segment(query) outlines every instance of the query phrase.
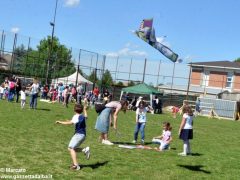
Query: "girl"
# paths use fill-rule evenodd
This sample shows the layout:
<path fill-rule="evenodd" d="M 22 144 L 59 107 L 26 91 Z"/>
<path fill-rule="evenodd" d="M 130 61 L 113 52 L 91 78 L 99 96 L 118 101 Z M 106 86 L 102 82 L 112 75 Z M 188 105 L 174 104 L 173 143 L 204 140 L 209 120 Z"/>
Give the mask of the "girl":
<path fill-rule="evenodd" d="M 149 108 L 145 107 L 145 103 L 144 101 L 140 101 L 138 107 L 136 111 L 136 124 L 134 134 L 134 138 L 133 143 L 136 143 L 138 136 L 139 129 L 141 133 L 141 144 L 144 144 L 145 132 L 144 133 L 145 125 L 147 120 L 146 116 L 148 109 Z"/>
<path fill-rule="evenodd" d="M 25 105 L 26 101 L 26 96 L 25 89 L 27 88 L 23 87 L 22 88 L 20 92 L 21 96 L 21 108 L 23 109 Z"/>
<path fill-rule="evenodd" d="M 156 148 L 156 150 L 160 151 L 167 150 L 169 147 L 171 140 L 172 142 L 171 130 L 172 128 L 169 122 L 163 122 L 163 131 L 161 136 L 154 137 L 152 140 L 153 143 L 160 144 L 159 148 Z"/>
<path fill-rule="evenodd" d="M 108 134 L 110 121 L 111 115 L 113 112 L 114 126 L 115 131 L 117 128 L 117 124 L 118 114 L 122 109 L 125 113 L 128 105 L 127 101 L 119 101 L 121 102 L 115 101 L 113 101 L 108 103 L 104 106 L 107 107 L 101 112 L 97 118 L 96 125 L 95 124 L 95 129 L 96 129 L 101 133 L 100 138 L 100 139 L 102 142 L 102 144 L 110 145 L 114 145 L 108 139 Z"/>
<path fill-rule="evenodd" d="M 187 105 L 183 107 L 183 115 L 181 123 L 179 129 L 179 138 L 183 140 L 183 152 L 181 153 L 178 154 L 182 156 L 190 155 L 191 153 L 190 144 L 189 139 L 193 139 L 193 117 L 194 119 L 192 108 L 189 106 Z"/>

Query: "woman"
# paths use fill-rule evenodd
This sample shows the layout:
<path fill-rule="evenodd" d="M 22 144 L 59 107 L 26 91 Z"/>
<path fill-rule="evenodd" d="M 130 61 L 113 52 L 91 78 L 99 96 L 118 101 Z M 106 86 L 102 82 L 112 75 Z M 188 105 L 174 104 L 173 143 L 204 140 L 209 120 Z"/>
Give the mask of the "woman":
<path fill-rule="evenodd" d="M 15 87 L 16 85 L 16 103 L 18 103 L 20 92 L 22 87 L 21 86 L 21 81 L 18 77 L 16 80 Z"/>
<path fill-rule="evenodd" d="M 117 124 L 118 114 L 122 109 L 125 113 L 128 105 L 127 101 L 119 101 L 121 102 L 115 101 L 113 101 L 108 103 L 104 106 L 107 107 L 101 112 L 97 118 L 96 125 L 95 124 L 95 129 L 96 129 L 101 133 L 100 138 L 103 144 L 110 145 L 114 145 L 108 139 L 109 124 L 111 123 L 110 118 L 111 118 L 111 114 L 113 114 L 114 125 L 114 129 L 117 129 Z"/>

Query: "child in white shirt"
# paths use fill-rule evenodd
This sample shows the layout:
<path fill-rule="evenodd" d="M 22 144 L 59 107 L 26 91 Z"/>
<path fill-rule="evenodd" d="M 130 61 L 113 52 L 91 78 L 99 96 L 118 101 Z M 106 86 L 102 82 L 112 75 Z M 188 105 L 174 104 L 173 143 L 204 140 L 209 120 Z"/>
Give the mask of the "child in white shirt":
<path fill-rule="evenodd" d="M 22 87 L 21 92 L 20 90 L 21 100 L 21 108 L 23 109 L 25 105 L 26 101 L 26 98 L 25 87 Z"/>

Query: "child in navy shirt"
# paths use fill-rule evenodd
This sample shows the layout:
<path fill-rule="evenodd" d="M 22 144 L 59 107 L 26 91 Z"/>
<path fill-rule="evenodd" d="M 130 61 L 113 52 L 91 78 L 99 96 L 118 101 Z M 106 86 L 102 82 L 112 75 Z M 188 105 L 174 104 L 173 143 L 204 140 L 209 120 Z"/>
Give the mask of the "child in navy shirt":
<path fill-rule="evenodd" d="M 76 113 L 72 118 L 72 120 L 66 121 L 56 121 L 57 124 L 69 125 L 74 124 L 75 126 L 75 132 L 68 146 L 68 149 L 70 153 L 73 163 L 73 164 L 71 167 L 71 169 L 76 170 L 80 170 L 80 166 L 77 161 L 77 154 L 76 150 L 80 144 L 81 144 L 84 142 L 86 135 L 86 125 L 85 121 L 87 118 L 87 110 L 86 112 L 87 107 L 85 104 L 84 108 L 82 105 L 78 104 L 76 104 L 74 108 L 75 113 Z M 90 149 L 88 146 L 81 151 L 85 153 L 87 159 L 91 158 L 90 157 Z M 81 113 L 84 112 L 84 115 Z"/>

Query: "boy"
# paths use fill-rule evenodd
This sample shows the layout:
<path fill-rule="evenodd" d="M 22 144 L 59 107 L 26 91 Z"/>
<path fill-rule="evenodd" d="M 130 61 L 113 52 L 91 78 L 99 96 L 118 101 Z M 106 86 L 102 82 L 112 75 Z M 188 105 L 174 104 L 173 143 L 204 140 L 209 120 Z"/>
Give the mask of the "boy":
<path fill-rule="evenodd" d="M 74 107 L 74 110 L 76 114 L 72 117 L 72 120 L 66 121 L 56 121 L 56 124 L 70 125 L 73 124 L 75 125 L 75 133 L 70 141 L 69 146 L 68 144 L 68 149 L 70 153 L 73 163 L 73 164 L 71 167 L 71 169 L 76 170 L 80 170 L 80 166 L 77 161 L 77 155 L 76 151 L 78 146 L 84 142 L 86 135 L 86 128 L 85 119 L 87 119 L 87 110 L 86 112 L 87 107 L 85 104 L 84 108 L 82 105 L 78 104 L 77 103 Z M 90 157 L 90 149 L 88 146 L 81 151 L 85 153 L 87 159 L 91 158 Z M 81 113 L 84 112 L 84 115 Z"/>

